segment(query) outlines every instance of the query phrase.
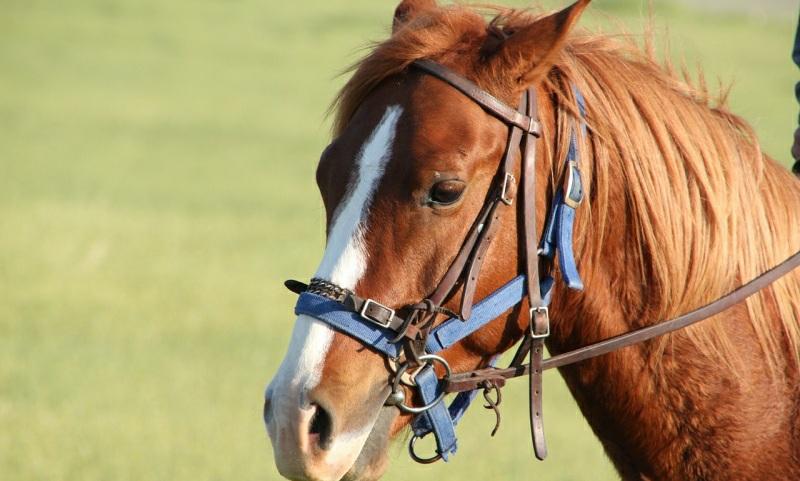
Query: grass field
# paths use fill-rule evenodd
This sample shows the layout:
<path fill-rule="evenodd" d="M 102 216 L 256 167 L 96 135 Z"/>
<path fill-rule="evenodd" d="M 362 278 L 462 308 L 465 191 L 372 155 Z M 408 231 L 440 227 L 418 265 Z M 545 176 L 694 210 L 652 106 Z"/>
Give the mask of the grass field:
<path fill-rule="evenodd" d="M 342 79 L 335 74 L 357 58 L 358 47 L 385 34 L 395 2 L 374 0 L 290 2 L 183 0 L 2 0 L 0 19 L 0 480 L 60 480 L 278 480 L 261 419 L 262 389 L 282 358 L 291 327 L 293 298 L 281 286 L 281 280 L 313 273 L 323 245 L 323 213 L 313 181 L 314 164 L 328 136 L 325 108 Z M 735 81 L 731 105 L 755 125 L 766 150 L 788 165 L 788 147 L 798 111 L 792 95 L 797 73 L 789 59 L 796 12 L 764 18 L 694 12 L 657 3 L 657 25 L 669 28 L 674 53 L 703 64 L 709 76 Z M 506 389 L 505 423 L 495 439 L 488 438 L 492 416 L 476 408 L 460 426 L 461 450 L 450 465 L 415 466 L 398 445 L 387 480 L 449 481 L 470 479 L 609 480 L 616 476 L 557 375 L 549 373 L 546 400 L 551 457 L 544 464 L 532 461 L 522 383 Z M 639 32 L 643 6 L 638 2 L 597 2 L 586 14 L 586 23 L 614 31 L 609 14 Z"/>

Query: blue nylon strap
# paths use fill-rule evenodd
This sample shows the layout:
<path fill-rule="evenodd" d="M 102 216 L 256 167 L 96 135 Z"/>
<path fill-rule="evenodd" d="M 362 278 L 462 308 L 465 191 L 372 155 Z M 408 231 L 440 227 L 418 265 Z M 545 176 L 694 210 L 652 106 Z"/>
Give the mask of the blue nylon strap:
<path fill-rule="evenodd" d="M 425 418 L 427 425 L 431 427 L 436 439 L 437 453 L 441 455 L 444 461 L 448 461 L 449 455 L 455 453 L 457 448 L 457 442 L 455 432 L 455 424 L 444 402 L 439 402 L 430 409 L 417 416 L 417 419 Z M 434 401 L 439 395 L 441 391 L 441 386 L 432 365 L 427 365 L 414 377 L 424 404 L 428 404 Z M 432 431 L 428 430 L 425 434 Z"/>
<path fill-rule="evenodd" d="M 518 276 L 476 304 L 469 319 L 464 321 L 456 318 L 450 318 L 432 330 L 427 340 L 426 350 L 431 353 L 435 353 L 447 348 L 471 334 L 519 303 L 523 298 L 525 290 L 525 281 L 524 276 Z"/>
<path fill-rule="evenodd" d="M 587 112 L 585 99 L 581 91 L 573 83 L 572 88 L 580 114 L 585 119 Z M 584 136 L 586 133 L 586 123 L 582 121 L 581 126 Z"/>
<path fill-rule="evenodd" d="M 453 425 L 456 426 L 467 410 L 471 403 L 478 394 L 477 390 L 461 392 L 457 394 L 447 409 L 448 413 Z M 422 437 L 433 431 L 428 417 L 424 415 L 418 415 L 413 420 L 412 425 L 412 429 L 415 435 Z"/>
<path fill-rule="evenodd" d="M 448 407 L 450 417 L 454 426 L 456 426 L 478 394 L 477 390 L 459 392 Z M 413 420 L 412 429 L 415 435 L 422 437 L 430 433 L 432 428 L 427 418 L 423 416 L 418 416 Z M 494 368 L 500 356 L 494 356 L 488 365 Z"/>
<path fill-rule="evenodd" d="M 561 273 L 567 286 L 573 289 L 583 289 L 583 285 L 574 257 L 573 248 L 575 209 L 563 202 L 563 193 L 559 189 L 554 200 L 550 216 L 547 221 L 541 244 L 542 256 L 551 258 L 557 253 Z"/>
<path fill-rule="evenodd" d="M 542 236 L 540 248 L 542 249 L 541 256 L 551 258 L 555 255 L 556 245 L 556 238 L 555 234 L 556 228 L 556 224 L 558 217 L 558 211 L 563 202 L 563 196 L 560 188 L 556 193 L 552 202 L 550 210 L 550 214 L 547 219 L 545 224 L 545 228 Z"/>
<path fill-rule="evenodd" d="M 397 335 L 365 319 L 359 314 L 345 309 L 341 303 L 315 294 L 305 292 L 300 295 L 294 310 L 297 315 L 307 315 L 325 322 L 336 329 L 350 335 L 369 347 L 394 358 L 398 356 L 400 347 L 388 341 Z"/>
<path fill-rule="evenodd" d="M 448 319 L 431 331 L 426 346 L 428 352 L 434 354 L 453 345 L 481 328 L 521 302 L 525 294 L 525 277 L 520 275 L 510 281 L 476 304 L 469 319 L 465 321 L 455 318 Z M 549 304 L 554 283 L 554 278 L 546 277 L 540 280 L 540 291 L 546 305 Z"/>
<path fill-rule="evenodd" d="M 582 198 L 583 194 L 582 178 L 577 164 L 578 156 L 578 146 L 577 131 L 572 129 L 566 161 L 567 174 L 573 178 L 571 192 L 565 192 L 559 188 L 554 198 L 541 243 L 542 255 L 551 258 L 557 253 L 560 270 L 565 282 L 569 288 L 583 290 L 583 283 L 577 268 L 573 250 L 575 209 L 565 202 L 565 195 L 576 200 Z M 573 85 L 573 91 L 581 116 L 586 116 L 585 100 L 580 91 Z M 582 134 L 586 133 L 586 123 L 581 121 L 580 126 Z"/>
<path fill-rule="evenodd" d="M 554 277 L 548 276 L 540 279 L 540 290 L 543 302 L 545 306 L 549 306 L 552 296 L 552 288 L 555 283 Z"/>
<path fill-rule="evenodd" d="M 558 259 L 562 277 L 569 288 L 579 290 L 583 290 L 583 284 L 574 259 L 573 248 L 573 237 L 575 213 L 575 209 L 565 204 L 559 206 L 558 226 L 557 231 Z"/>

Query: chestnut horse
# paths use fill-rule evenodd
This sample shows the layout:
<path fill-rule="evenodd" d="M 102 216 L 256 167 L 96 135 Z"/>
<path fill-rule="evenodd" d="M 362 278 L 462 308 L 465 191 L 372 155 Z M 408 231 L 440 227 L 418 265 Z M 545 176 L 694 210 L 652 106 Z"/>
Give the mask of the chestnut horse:
<path fill-rule="evenodd" d="M 437 6 L 433 0 L 404 0 L 395 11 L 392 36 L 369 51 L 337 98 L 334 139 L 319 161 L 317 180 L 327 214 L 327 245 L 315 276 L 397 309 L 426 297 L 439 283 L 483 204 L 507 142 L 508 127 L 451 86 L 408 66 L 418 59 L 433 59 L 513 106 L 526 88 L 536 88 L 543 134 L 537 145 L 536 204 L 540 230 L 561 174 L 572 127 L 579 118 L 573 85 L 585 96 L 587 129 L 578 146 L 586 200 L 577 213 L 574 248 L 585 289 L 577 293 L 557 283 L 550 307 L 552 331 L 545 344 L 551 353 L 560 353 L 672 317 L 708 303 L 773 266 L 800 247 L 800 181 L 762 152 L 750 126 L 721 105 L 711 104 L 707 91 L 680 79 L 639 48 L 617 38 L 572 30 L 588 0 L 547 16 L 497 8 L 488 23 L 483 11 L 464 6 Z M 559 370 L 623 480 L 800 480 L 800 388 L 798 372 L 800 333 L 800 275 L 795 271 L 748 301 L 690 328 Z M 266 393 L 265 418 L 280 473 L 293 480 L 375 480 L 386 470 L 388 442 L 410 422 L 394 407 L 385 406 L 389 374 L 384 356 L 314 318 L 298 316 L 288 352 Z M 526 306 L 511 310 L 441 354 L 457 373 L 485 366 L 492 357 L 511 348 L 527 330 Z M 505 209 L 477 285 L 478 300 L 521 272 L 520 207 Z M 444 305 L 457 310 L 460 293 Z"/>

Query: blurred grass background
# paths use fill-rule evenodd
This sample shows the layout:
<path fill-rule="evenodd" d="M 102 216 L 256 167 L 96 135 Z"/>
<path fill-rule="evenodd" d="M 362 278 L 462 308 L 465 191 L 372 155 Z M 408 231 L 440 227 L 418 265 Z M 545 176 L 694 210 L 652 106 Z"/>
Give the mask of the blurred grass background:
<path fill-rule="evenodd" d="M 323 245 L 324 217 L 313 180 L 314 164 L 328 137 L 325 107 L 344 80 L 335 74 L 357 58 L 360 46 L 386 35 L 395 1 L 351 0 L 288 2 L 189 0 L 0 0 L 0 407 L 0 480 L 278 480 L 261 419 L 262 392 L 288 346 L 294 297 L 281 288 L 281 280 L 313 273 Z M 792 88 L 798 74 L 789 60 L 797 9 L 785 1 L 767 12 L 744 14 L 725 10 L 701 11 L 658 1 L 654 9 L 658 28 L 668 27 L 674 54 L 702 64 L 709 78 L 736 80 L 730 104 L 755 126 L 767 151 L 788 165 L 791 134 L 798 116 Z M 460 453 L 449 465 L 415 466 L 398 444 L 388 480 L 539 479 L 545 480 L 616 479 L 615 474 L 557 375 L 549 372 L 546 401 L 551 456 L 545 464 L 532 461 L 522 382 L 506 389 L 505 422 L 496 438 L 488 438 L 493 416 L 476 408 L 460 426 Z M 640 1 L 595 1 L 583 23 L 615 32 L 616 19 L 639 33 L 648 7 Z"/>

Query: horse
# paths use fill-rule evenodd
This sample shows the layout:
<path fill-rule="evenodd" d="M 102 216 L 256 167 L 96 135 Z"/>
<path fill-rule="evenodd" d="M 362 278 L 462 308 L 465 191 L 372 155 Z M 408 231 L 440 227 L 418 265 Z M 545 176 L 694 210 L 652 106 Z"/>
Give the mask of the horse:
<path fill-rule="evenodd" d="M 430 295 L 442 281 L 492 190 L 502 158 L 522 156 L 522 147 L 509 142 L 509 125 L 439 78 L 412 66 L 418 61 L 433 61 L 513 107 L 530 92 L 538 98 L 539 141 L 535 144 L 534 205 L 537 235 L 541 236 L 563 177 L 565 159 L 577 148 L 584 196 L 574 220 L 574 253 L 584 288 L 580 291 L 556 281 L 548 308 L 552 324 L 544 341 L 549 352 L 557 355 L 700 307 L 754 278 L 800 247 L 800 181 L 761 150 L 752 128 L 700 85 L 696 87 L 656 60 L 651 52 L 619 37 L 592 33 L 575 26 L 590 1 L 583 0 L 553 13 L 539 13 L 498 7 L 440 6 L 433 0 L 403 0 L 394 11 L 391 36 L 375 45 L 353 68 L 352 76 L 335 99 L 333 140 L 321 156 L 315 176 L 326 212 L 327 243 L 315 278 L 398 313 Z M 795 270 L 743 302 L 692 327 L 558 369 L 587 421 L 623 480 L 800 480 L 800 274 Z M 382 353 L 310 315 L 298 314 L 287 353 L 265 394 L 264 416 L 279 472 L 289 480 L 378 480 L 387 468 L 389 443 L 407 428 L 414 416 L 387 402 L 396 368 Z M 531 301 L 525 300 L 439 354 L 454 374 L 488 367 L 494 358 L 524 339 L 532 321 Z M 524 205 L 519 201 L 498 211 L 498 225 L 473 288 L 475 299 L 483 299 L 525 269 Z M 463 308 L 464 289 L 455 289 L 429 317 L 433 326 Z M 411 406 L 426 402 L 407 392 Z M 512 181 L 524 175 L 517 161 Z M 586 126 L 584 135 L 574 135 L 577 124 Z M 436 375 L 446 375 L 437 361 Z"/>

